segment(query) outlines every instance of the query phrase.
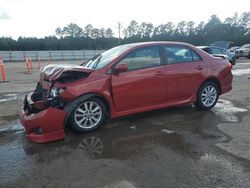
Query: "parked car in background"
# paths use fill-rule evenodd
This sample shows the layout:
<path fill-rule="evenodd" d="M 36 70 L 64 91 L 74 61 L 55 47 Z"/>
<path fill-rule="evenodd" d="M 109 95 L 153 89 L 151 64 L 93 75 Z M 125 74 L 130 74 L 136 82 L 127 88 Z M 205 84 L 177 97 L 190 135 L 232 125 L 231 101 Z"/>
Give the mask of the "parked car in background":
<path fill-rule="evenodd" d="M 229 49 L 230 52 L 234 52 L 234 54 L 236 50 L 240 48 L 240 46 L 234 46 Z"/>
<path fill-rule="evenodd" d="M 211 42 L 210 46 L 214 46 L 219 47 L 223 49 L 227 50 L 231 48 L 234 42 L 228 41 L 216 41 L 212 43 Z"/>
<path fill-rule="evenodd" d="M 246 44 L 244 45 L 240 48 L 236 50 L 235 49 L 235 54 L 236 58 L 243 57 L 248 57 L 246 58 L 250 59 L 250 44 Z"/>
<path fill-rule="evenodd" d="M 48 65 L 40 70 L 40 79 L 34 92 L 25 96 L 21 118 L 21 122 L 25 129 L 28 139 L 41 143 L 64 139 L 66 134 L 64 132 L 65 126 L 69 126 L 77 131 L 84 132 L 93 131 L 102 125 L 107 117 L 113 118 L 146 111 L 180 105 L 193 103 L 199 108 L 203 110 L 208 110 L 214 107 L 220 95 L 229 91 L 232 89 L 232 66 L 226 59 L 220 58 L 216 58 L 190 44 L 177 42 L 146 42 L 142 43 L 135 43 L 115 47 L 93 58 L 81 66 L 77 65 Z"/>
<path fill-rule="evenodd" d="M 230 52 L 222 48 L 214 46 L 198 46 L 199 49 L 201 49 L 206 52 L 214 56 L 225 57 L 223 58 L 228 59 L 231 64 L 234 65 L 236 64 L 236 58 L 234 53 L 232 52 Z"/>

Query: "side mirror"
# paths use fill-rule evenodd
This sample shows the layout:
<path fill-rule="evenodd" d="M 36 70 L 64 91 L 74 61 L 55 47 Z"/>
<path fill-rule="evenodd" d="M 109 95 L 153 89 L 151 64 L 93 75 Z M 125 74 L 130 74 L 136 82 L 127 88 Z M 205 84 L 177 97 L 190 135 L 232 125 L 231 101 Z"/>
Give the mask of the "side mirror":
<path fill-rule="evenodd" d="M 114 68 L 114 72 L 116 73 L 125 72 L 129 69 L 128 68 L 127 64 L 123 63 L 119 64 L 117 64 Z"/>

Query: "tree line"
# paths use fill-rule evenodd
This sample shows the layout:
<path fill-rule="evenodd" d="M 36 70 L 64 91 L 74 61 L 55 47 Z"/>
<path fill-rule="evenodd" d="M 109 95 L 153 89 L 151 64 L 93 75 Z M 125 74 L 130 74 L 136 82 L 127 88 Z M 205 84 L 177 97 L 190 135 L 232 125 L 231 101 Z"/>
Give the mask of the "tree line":
<path fill-rule="evenodd" d="M 108 49 L 116 45 L 136 42 L 149 41 L 181 41 L 190 43 L 194 45 L 208 45 L 214 41 L 223 40 L 234 42 L 234 45 L 242 45 L 246 43 L 250 43 L 250 10 L 249 12 L 245 12 L 240 15 L 236 13 L 231 17 L 226 18 L 223 22 L 216 14 L 211 16 L 207 23 L 203 22 L 196 24 L 192 21 L 182 21 L 175 25 L 173 22 L 168 22 L 155 26 L 151 23 L 142 22 L 142 23 L 132 20 L 128 26 L 122 29 L 123 36 L 122 39 L 115 37 L 114 32 L 111 28 L 96 28 L 89 24 L 82 28 L 76 24 L 71 23 L 64 27 L 60 28 L 61 27 L 56 28 L 54 35 L 42 38 L 20 37 L 16 40 L 9 37 L 4 37 L 0 38 L 0 50 L 79 50 L 85 50 Z"/>

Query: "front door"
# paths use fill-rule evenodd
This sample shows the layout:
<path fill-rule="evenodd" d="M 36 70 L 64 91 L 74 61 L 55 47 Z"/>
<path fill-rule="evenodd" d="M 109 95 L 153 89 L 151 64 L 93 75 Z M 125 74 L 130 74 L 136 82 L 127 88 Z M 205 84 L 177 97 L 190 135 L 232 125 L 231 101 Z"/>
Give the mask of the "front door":
<path fill-rule="evenodd" d="M 122 59 L 119 63 L 125 63 L 128 67 L 128 71 L 112 75 L 112 86 L 113 98 L 116 110 L 118 112 L 140 108 L 154 105 L 162 103 L 166 101 L 166 73 L 162 64 L 162 60 L 159 46 L 154 46 L 152 47 L 146 47 L 135 50 L 129 53 L 126 57 Z"/>

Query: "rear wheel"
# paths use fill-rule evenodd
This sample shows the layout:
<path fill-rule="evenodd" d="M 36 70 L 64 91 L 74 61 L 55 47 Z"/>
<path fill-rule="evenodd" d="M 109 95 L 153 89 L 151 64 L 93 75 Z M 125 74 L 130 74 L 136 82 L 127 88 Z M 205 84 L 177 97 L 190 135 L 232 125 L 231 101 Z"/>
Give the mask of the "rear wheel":
<path fill-rule="evenodd" d="M 198 92 L 196 106 L 203 110 L 208 110 L 214 107 L 216 104 L 218 100 L 219 94 L 219 89 L 217 84 L 213 82 L 205 82 L 200 88 Z"/>
<path fill-rule="evenodd" d="M 71 113 L 70 122 L 71 127 L 76 130 L 82 132 L 88 132 L 96 129 L 104 123 L 106 115 L 106 107 L 105 105 L 100 99 L 96 98 L 91 98 L 83 101 L 79 100 L 79 101 L 74 109 Z"/>

